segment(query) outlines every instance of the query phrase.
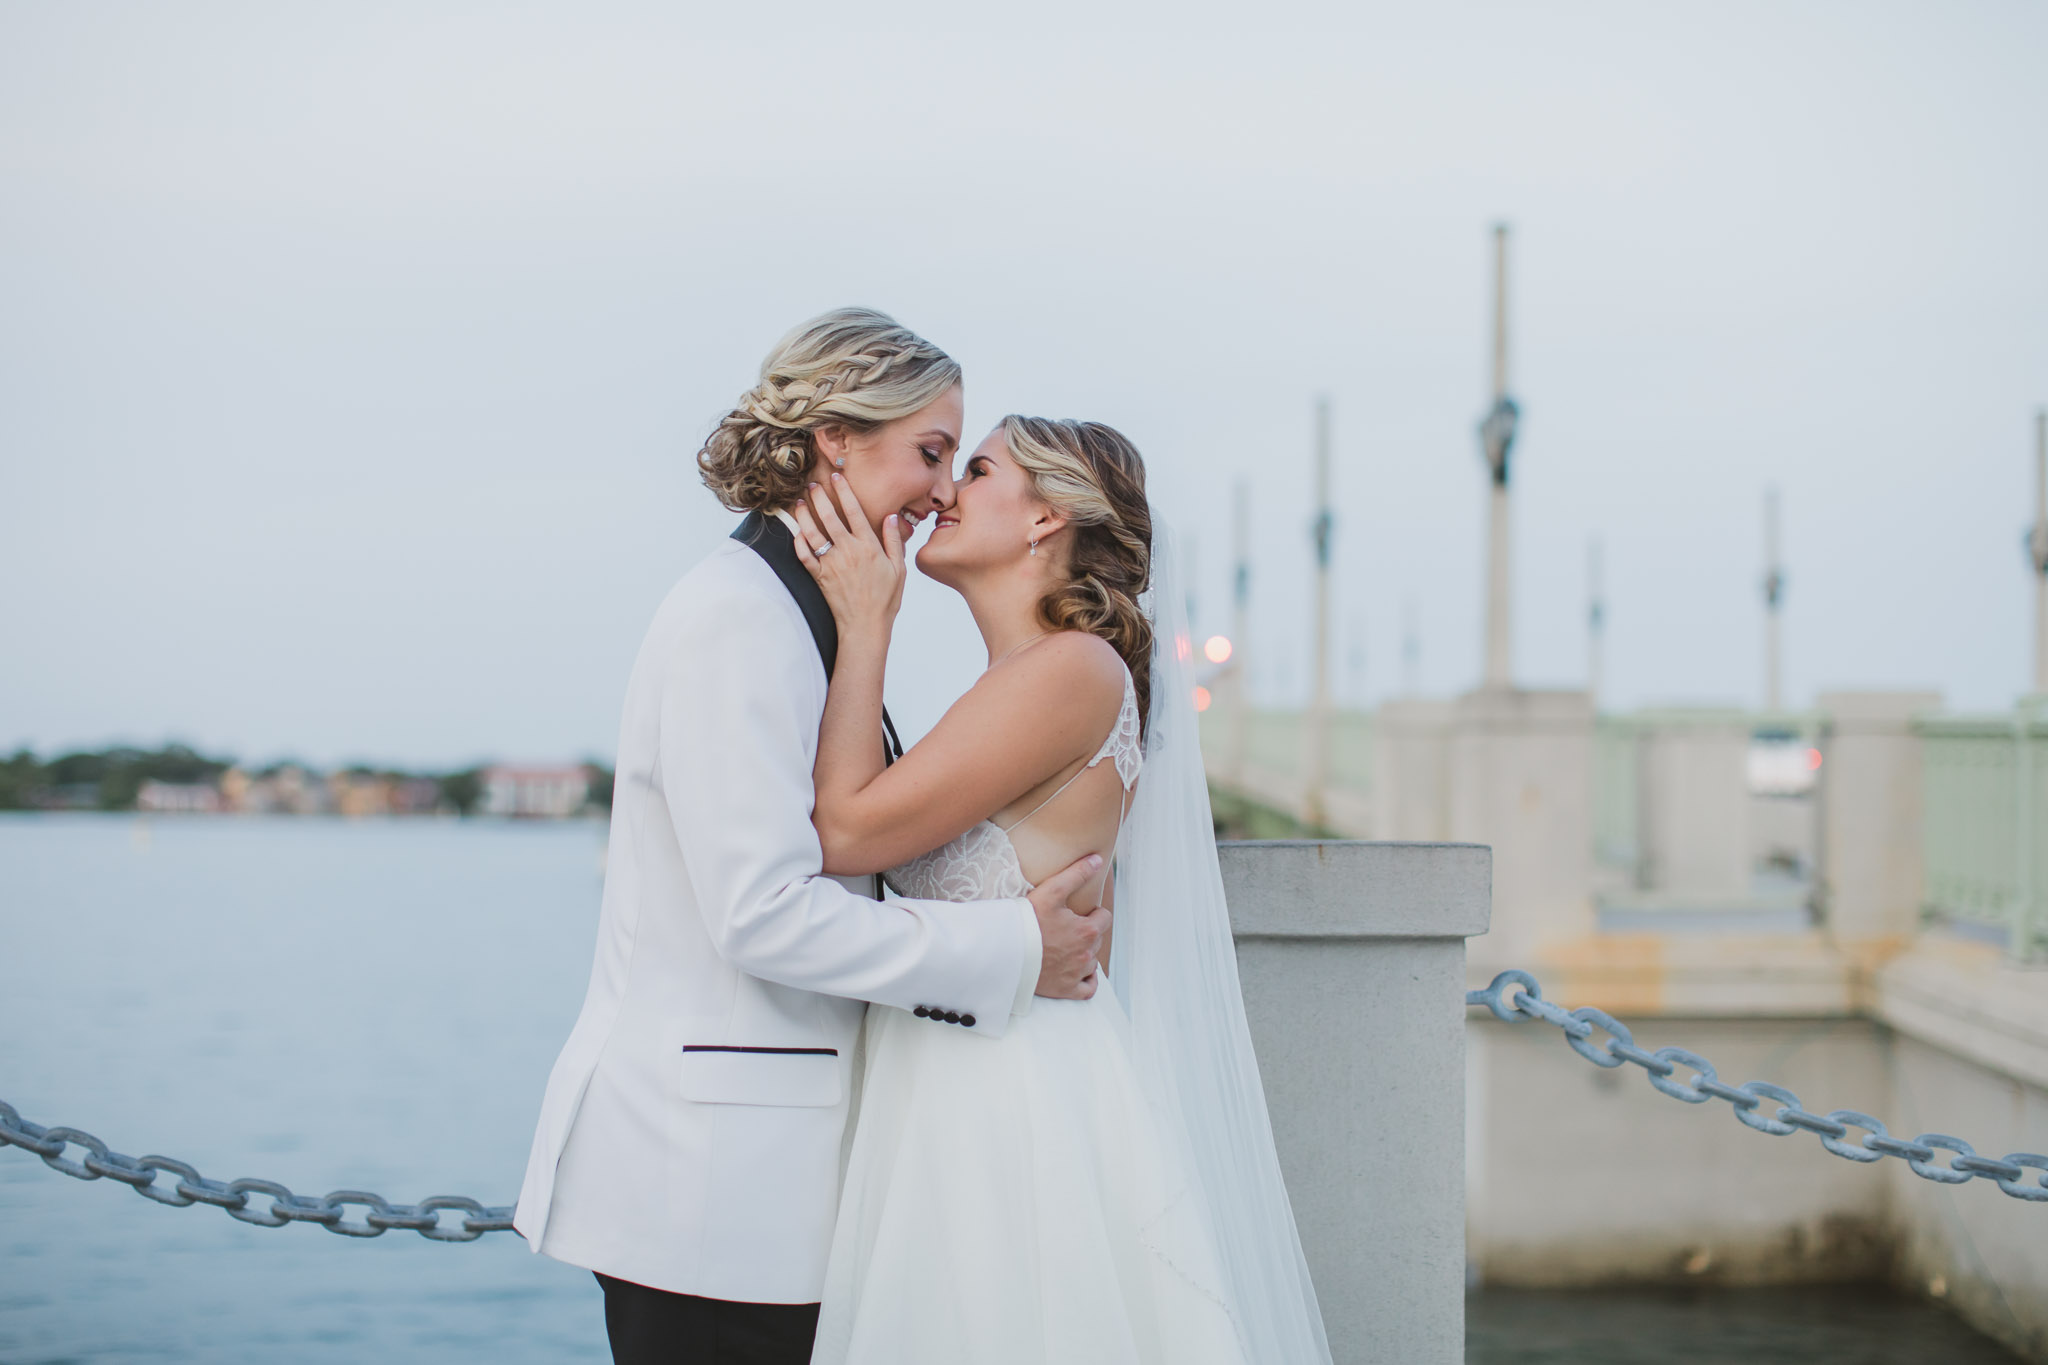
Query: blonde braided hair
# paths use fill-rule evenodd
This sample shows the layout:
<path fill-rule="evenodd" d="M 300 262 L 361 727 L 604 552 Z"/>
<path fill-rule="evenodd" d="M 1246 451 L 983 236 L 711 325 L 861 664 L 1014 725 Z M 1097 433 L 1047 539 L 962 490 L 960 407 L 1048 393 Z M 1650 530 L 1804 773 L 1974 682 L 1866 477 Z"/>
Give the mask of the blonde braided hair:
<path fill-rule="evenodd" d="M 1084 630 L 1110 642 L 1133 675 L 1142 724 L 1149 721 L 1153 629 L 1137 601 L 1150 579 L 1152 526 L 1142 458 L 1129 440 L 1105 424 L 1010 415 L 1001 422 L 1008 451 L 1031 480 L 1034 496 L 1066 517 L 1075 534 L 1068 562 L 1069 580 L 1050 591 L 1039 603 L 1040 617 L 1051 630 Z"/>
<path fill-rule="evenodd" d="M 746 392 L 712 432 L 695 458 L 703 481 L 724 506 L 739 513 L 789 507 L 801 498 L 815 461 L 815 432 L 833 424 L 861 434 L 923 409 L 962 381 L 960 367 L 943 351 L 876 310 L 844 307 L 818 316 L 790 332 L 763 361 L 758 384 Z"/>

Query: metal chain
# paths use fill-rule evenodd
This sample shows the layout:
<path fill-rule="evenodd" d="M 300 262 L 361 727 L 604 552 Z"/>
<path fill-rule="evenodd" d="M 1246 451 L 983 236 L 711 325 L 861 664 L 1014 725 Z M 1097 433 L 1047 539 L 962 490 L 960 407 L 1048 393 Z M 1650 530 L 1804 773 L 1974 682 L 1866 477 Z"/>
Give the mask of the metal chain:
<path fill-rule="evenodd" d="M 1767 1082 L 1723 1083 L 1708 1060 L 1680 1047 L 1663 1047 L 1651 1053 L 1636 1046 L 1629 1029 L 1598 1008 L 1586 1007 L 1568 1011 L 1543 998 L 1539 983 L 1527 971 L 1509 970 L 1497 974 L 1486 988 L 1466 992 L 1467 1006 L 1483 1006 L 1506 1023 L 1537 1019 L 1562 1029 L 1572 1050 L 1599 1067 L 1612 1068 L 1630 1062 L 1645 1069 L 1653 1089 L 1692 1105 L 1719 1098 L 1731 1104 L 1740 1123 L 1778 1137 L 1802 1130 L 1816 1134 L 1827 1152 L 1864 1164 L 1889 1156 L 1902 1158 L 1916 1175 L 1941 1184 L 1960 1185 L 1975 1179 L 1992 1179 L 2004 1193 L 2027 1202 L 2048 1202 L 2048 1174 L 2037 1174 L 2029 1181 L 2029 1171 L 2048 1173 L 2047 1155 L 2019 1152 L 1997 1159 L 1978 1155 L 1967 1141 L 1942 1133 L 1924 1133 L 1910 1141 L 1889 1135 L 1882 1121 L 1859 1111 L 1838 1109 L 1821 1116 L 1806 1111 L 1793 1091 Z M 1596 1027 L 1610 1036 L 1603 1046 L 1589 1041 Z M 1765 1101 L 1777 1101 L 1774 1115 L 1766 1117 L 1760 1112 Z M 1936 1162 L 1938 1150 L 1954 1154 L 1946 1167 Z M 1852 1128 L 1865 1130 L 1860 1141 L 1844 1141 Z M 1692 1071 L 1690 1082 L 1675 1079 L 1679 1071 Z"/>
<path fill-rule="evenodd" d="M 236 1220 L 261 1227 L 278 1227 L 297 1222 L 317 1223 L 331 1233 L 354 1238 L 375 1238 L 390 1230 L 411 1230 L 437 1242 L 472 1242 L 486 1233 L 512 1230 L 512 1207 L 488 1207 L 466 1196 L 434 1196 L 414 1205 L 393 1205 L 375 1193 L 343 1189 L 320 1197 L 298 1195 L 278 1182 L 247 1178 L 224 1182 L 207 1179 L 188 1163 L 153 1154 L 135 1158 L 113 1151 L 97 1136 L 71 1127 L 45 1127 L 23 1119 L 12 1106 L 0 1100 L 0 1146 L 12 1145 L 37 1154 L 48 1167 L 80 1180 L 113 1179 L 158 1204 L 182 1208 L 199 1202 L 221 1208 Z M 441 1211 L 462 1210 L 459 1226 L 443 1226 Z M 366 1209 L 359 1222 L 348 1222 L 345 1211 L 351 1206 Z M 156 1184 L 162 1171 L 178 1177 L 168 1190 Z M 81 1161 L 64 1156 L 68 1145 L 85 1149 Z M 272 1200 L 267 1210 L 250 1207 L 256 1195 Z"/>
<path fill-rule="evenodd" d="M 1603 1069 L 1632 1063 L 1645 1069 L 1653 1089 L 1689 1104 L 1724 1099 L 1745 1126 L 1775 1136 L 1811 1131 L 1830 1153 L 1862 1164 L 1899 1156 L 1920 1177 L 1951 1186 L 1989 1178 L 2007 1195 L 2030 1202 L 2048 1202 L 2048 1155 L 2016 1151 L 1999 1160 L 1978 1155 L 1967 1141 L 1943 1133 L 1923 1133 L 1911 1141 L 1890 1136 L 1882 1121 L 1859 1111 L 1838 1109 L 1821 1116 L 1806 1111 L 1793 1091 L 1761 1080 L 1727 1085 L 1707 1059 L 1677 1046 L 1649 1052 L 1635 1045 L 1630 1029 L 1593 1006 L 1568 1011 L 1544 998 L 1538 982 L 1530 973 L 1513 968 L 1497 974 L 1486 988 L 1466 992 L 1467 1007 L 1480 1006 L 1508 1024 L 1537 1019 L 1560 1028 L 1575 1052 Z M 221 1208 L 238 1221 L 267 1228 L 308 1221 L 344 1237 L 375 1238 L 390 1230 L 411 1230 L 434 1242 L 470 1242 L 487 1233 L 513 1230 L 511 1206 L 485 1206 L 466 1196 L 434 1196 L 414 1205 L 393 1205 L 375 1193 L 342 1189 L 320 1197 L 298 1195 L 278 1182 L 248 1178 L 225 1182 L 207 1179 L 188 1163 L 157 1155 L 135 1158 L 113 1151 L 98 1137 L 75 1128 L 42 1126 L 21 1118 L 12 1106 L 0 1100 L 0 1146 L 18 1146 L 39 1156 L 47 1166 L 79 1180 L 113 1179 L 156 1203 L 182 1208 L 199 1202 Z M 442 1226 L 441 1211 L 462 1210 L 459 1226 Z M 156 1186 L 161 1171 L 179 1177 L 169 1190 Z M 271 1199 L 268 1210 L 250 1208 L 253 1195 Z M 68 1145 L 86 1150 L 82 1161 L 65 1157 Z M 349 1207 L 366 1209 L 359 1223 L 346 1220 Z M 1589 1042 L 1596 1028 L 1610 1035 L 1603 1045 Z M 1776 1101 L 1775 1113 L 1767 1118 L 1760 1112 L 1766 1101 Z M 1936 1163 L 1939 1150 L 1954 1154 L 1946 1167 Z M 1859 1141 L 1845 1141 L 1852 1129 L 1864 1130 Z M 1684 1069 L 1692 1073 L 1689 1082 L 1673 1078 Z"/>

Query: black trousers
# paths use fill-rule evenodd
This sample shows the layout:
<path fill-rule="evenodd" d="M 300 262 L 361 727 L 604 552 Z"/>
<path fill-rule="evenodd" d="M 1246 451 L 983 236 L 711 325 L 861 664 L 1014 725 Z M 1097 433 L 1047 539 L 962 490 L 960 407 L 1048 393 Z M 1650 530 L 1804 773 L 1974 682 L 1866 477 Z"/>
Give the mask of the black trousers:
<path fill-rule="evenodd" d="M 726 1301 L 664 1291 L 596 1274 L 605 1296 L 606 1325 L 615 1365 L 808 1365 L 819 1316 L 819 1304 L 790 1305 Z"/>

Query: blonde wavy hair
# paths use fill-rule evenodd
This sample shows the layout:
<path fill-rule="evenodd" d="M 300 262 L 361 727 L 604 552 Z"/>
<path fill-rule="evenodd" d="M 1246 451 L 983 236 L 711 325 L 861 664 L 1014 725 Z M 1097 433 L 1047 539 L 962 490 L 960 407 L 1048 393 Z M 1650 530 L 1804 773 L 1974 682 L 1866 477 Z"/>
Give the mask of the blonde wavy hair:
<path fill-rule="evenodd" d="M 1114 646 L 1132 672 L 1142 721 L 1148 722 L 1153 630 L 1137 600 L 1150 582 L 1152 526 L 1142 458 L 1131 441 L 1105 424 L 1010 415 L 1001 424 L 1008 451 L 1030 479 L 1035 496 L 1067 518 L 1075 533 L 1068 561 L 1069 580 L 1046 595 L 1038 606 L 1048 628 L 1081 630 L 1099 636 Z"/>
<path fill-rule="evenodd" d="M 884 314 L 871 309 L 841 308 L 821 315 L 789 332 L 763 362 L 758 383 L 744 394 L 709 436 L 695 458 L 703 481 L 724 506 L 736 512 L 767 511 L 793 504 L 802 496 L 815 459 L 815 432 L 830 425 L 861 434 L 921 410 L 961 382 L 961 368 L 949 355 Z"/>

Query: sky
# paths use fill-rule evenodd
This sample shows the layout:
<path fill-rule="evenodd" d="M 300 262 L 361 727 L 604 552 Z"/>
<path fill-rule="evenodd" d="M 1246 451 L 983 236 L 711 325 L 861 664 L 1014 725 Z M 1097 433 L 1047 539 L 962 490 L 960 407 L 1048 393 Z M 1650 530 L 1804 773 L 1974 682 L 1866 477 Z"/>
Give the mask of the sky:
<path fill-rule="evenodd" d="M 693 452 L 791 325 L 843 303 L 885 308 L 964 364 L 970 442 L 1010 410 L 1111 422 L 1146 454 L 1154 506 L 1190 541 L 1198 632 L 1227 628 L 1232 490 L 1250 497 L 1253 621 L 1244 646 L 1256 697 L 1283 706 L 1307 694 L 1313 403 L 1328 396 L 1334 431 L 1335 694 L 1362 705 L 1405 690 L 1411 620 L 1419 692 L 1456 695 L 1480 674 L 1486 480 L 1473 429 L 1487 399 L 1492 224 L 1511 223 L 1511 384 L 1523 407 L 1513 507 L 1515 678 L 1529 687 L 1584 686 L 1589 544 L 1600 542 L 1607 590 L 1606 706 L 1761 702 L 1762 498 L 1775 485 L 1783 502 L 1787 701 L 1845 688 L 1933 688 L 1961 710 L 2008 707 L 2030 677 L 2033 414 L 2048 402 L 2048 9 L 2029 3 L 1233 5 L 811 5 L 651 4 L 0 4 L 0 746 L 182 741 L 245 758 L 451 766 L 484 758 L 608 758 L 638 640 L 662 596 L 734 523 L 694 479 Z M 891 660 L 890 701 L 908 735 L 926 730 L 986 659 L 958 599 L 914 574 Z"/>

